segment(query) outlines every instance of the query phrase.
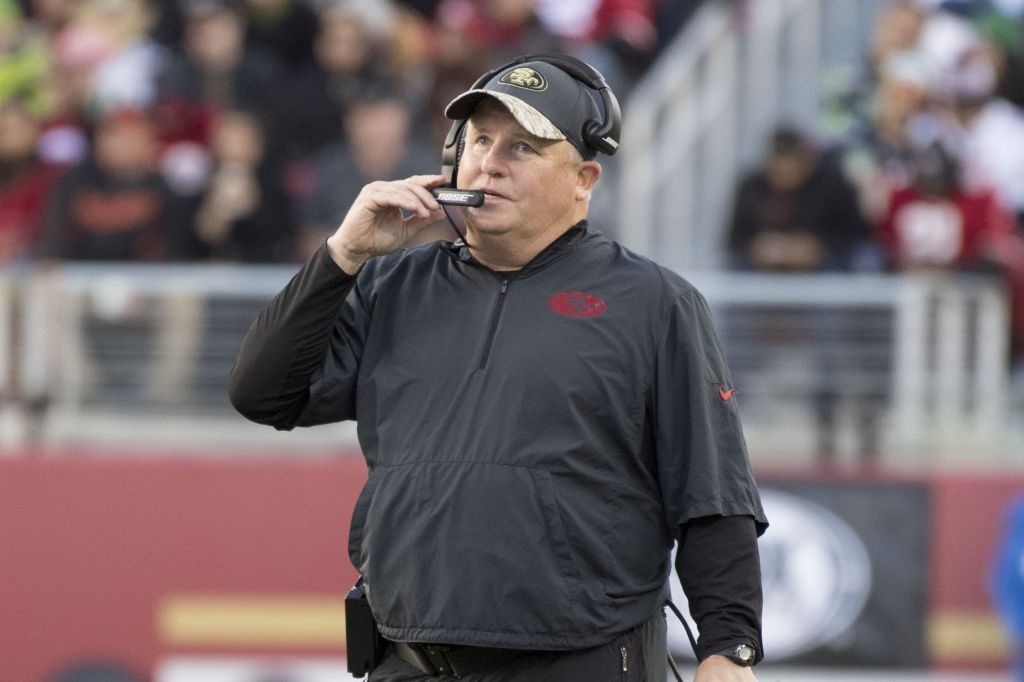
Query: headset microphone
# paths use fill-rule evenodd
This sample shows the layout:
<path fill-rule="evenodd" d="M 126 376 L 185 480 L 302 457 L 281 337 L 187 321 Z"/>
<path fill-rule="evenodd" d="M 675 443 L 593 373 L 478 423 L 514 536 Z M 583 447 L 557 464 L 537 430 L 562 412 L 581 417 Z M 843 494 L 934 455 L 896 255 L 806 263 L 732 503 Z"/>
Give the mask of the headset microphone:
<path fill-rule="evenodd" d="M 483 205 L 484 201 L 484 195 L 482 191 L 448 188 L 435 188 L 430 191 L 439 204 L 467 207 L 478 207 Z"/>

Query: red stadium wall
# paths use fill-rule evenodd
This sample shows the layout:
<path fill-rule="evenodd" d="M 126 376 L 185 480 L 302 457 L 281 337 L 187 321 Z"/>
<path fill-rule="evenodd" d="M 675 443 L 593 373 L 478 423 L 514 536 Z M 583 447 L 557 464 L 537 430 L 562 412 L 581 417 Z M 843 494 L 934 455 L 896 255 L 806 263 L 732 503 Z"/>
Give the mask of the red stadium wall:
<path fill-rule="evenodd" d="M 248 649 L 339 653 L 344 640 L 343 625 L 323 614 L 340 613 L 340 599 L 355 577 L 346 552 L 349 514 L 366 474 L 361 458 L 217 460 L 184 457 L 115 459 L 86 457 L 0 460 L 0 679 L 10 682 L 41 682 L 59 667 L 78 660 L 114 659 L 147 676 L 159 659 L 176 651 L 236 652 Z M 265 613 L 290 616 L 300 636 L 257 624 Z"/>
<path fill-rule="evenodd" d="M 188 456 L 98 456 L 20 457 L 0 459 L 0 679 L 12 682 L 40 682 L 70 662 L 101 658 L 119 661 L 145 676 L 170 655 L 288 653 L 337 656 L 343 653 L 344 635 L 341 598 L 356 576 L 347 558 L 348 519 L 366 472 L 358 452 L 341 456 L 294 459 L 281 456 L 217 459 Z M 921 559 L 928 581 L 928 659 L 940 667 L 1000 666 L 1006 653 L 988 597 L 987 577 L 997 542 L 1002 511 L 1012 496 L 1024 490 L 1024 476 L 939 476 L 925 481 L 930 492 L 929 556 Z M 871 478 L 872 485 L 885 486 L 897 479 Z"/>
<path fill-rule="evenodd" d="M 1001 539 L 1003 514 L 1012 498 L 1024 492 L 1024 475 L 979 475 L 939 476 L 932 481 L 932 548 L 929 566 L 930 587 L 929 636 L 933 661 L 941 667 L 970 667 L 982 665 L 1002 665 L 1006 657 L 1006 648 L 989 592 L 989 579 L 997 548 Z"/>

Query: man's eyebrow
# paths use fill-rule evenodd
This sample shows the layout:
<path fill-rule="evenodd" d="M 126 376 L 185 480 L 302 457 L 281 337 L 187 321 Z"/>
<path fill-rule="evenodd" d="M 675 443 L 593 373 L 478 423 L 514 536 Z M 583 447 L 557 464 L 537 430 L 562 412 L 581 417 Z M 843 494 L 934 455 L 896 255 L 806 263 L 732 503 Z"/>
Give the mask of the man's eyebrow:
<path fill-rule="evenodd" d="M 518 140 L 525 141 L 536 147 L 547 147 L 563 140 L 543 138 L 534 135 L 523 128 L 520 133 L 514 137 Z M 479 124 L 471 122 L 468 127 L 468 131 L 478 134 L 492 134 L 493 125 L 489 126 L 487 123 Z"/>

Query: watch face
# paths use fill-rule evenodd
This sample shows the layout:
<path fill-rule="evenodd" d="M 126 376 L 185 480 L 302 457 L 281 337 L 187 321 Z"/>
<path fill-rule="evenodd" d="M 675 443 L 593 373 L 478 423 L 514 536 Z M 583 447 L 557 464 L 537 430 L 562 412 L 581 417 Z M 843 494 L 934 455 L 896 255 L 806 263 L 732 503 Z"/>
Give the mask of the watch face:
<path fill-rule="evenodd" d="M 755 656 L 754 650 L 750 645 L 743 644 L 732 648 L 725 655 L 739 665 L 748 666 L 752 666 Z"/>

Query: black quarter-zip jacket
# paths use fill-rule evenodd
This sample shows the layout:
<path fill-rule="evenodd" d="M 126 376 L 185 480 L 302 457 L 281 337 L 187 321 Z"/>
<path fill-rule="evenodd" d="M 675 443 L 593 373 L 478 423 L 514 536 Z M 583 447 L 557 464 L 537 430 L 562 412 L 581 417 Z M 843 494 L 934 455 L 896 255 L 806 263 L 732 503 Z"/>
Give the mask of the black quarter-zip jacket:
<path fill-rule="evenodd" d="M 353 511 L 348 553 L 367 583 L 370 602 L 383 634 L 390 639 L 544 650 L 578 649 L 600 644 L 649 618 L 666 599 L 671 546 L 688 520 L 718 516 L 752 516 L 760 534 L 767 525 L 750 468 L 729 377 L 704 298 L 682 278 L 588 229 L 585 221 L 565 233 L 518 272 L 507 276 L 480 265 L 460 243 L 438 242 L 370 260 L 354 278 L 339 270 L 323 247 L 256 320 L 243 345 L 228 388 L 233 404 L 247 418 L 282 429 L 355 419 L 370 474 Z"/>

